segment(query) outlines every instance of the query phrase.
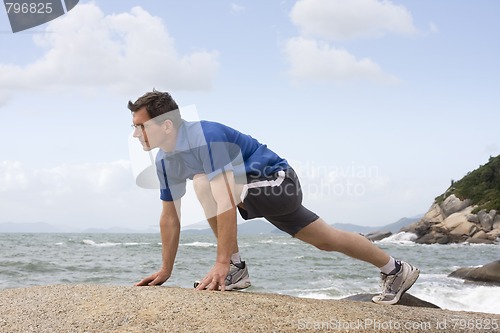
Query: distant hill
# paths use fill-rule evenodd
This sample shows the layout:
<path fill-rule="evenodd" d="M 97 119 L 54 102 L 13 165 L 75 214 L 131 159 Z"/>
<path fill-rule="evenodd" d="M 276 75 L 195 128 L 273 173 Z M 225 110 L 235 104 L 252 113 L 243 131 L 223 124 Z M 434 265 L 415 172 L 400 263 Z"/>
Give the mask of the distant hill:
<path fill-rule="evenodd" d="M 461 179 L 457 181 L 452 180 L 451 185 L 444 193 L 436 198 L 436 203 L 441 203 L 452 194 L 461 200 L 470 199 L 472 205 L 476 205 L 478 206 L 472 213 L 476 213 L 484 208 L 486 211 L 495 210 L 500 211 L 500 155 L 495 157 L 490 157 L 488 162 L 477 169 L 468 173 Z"/>
<path fill-rule="evenodd" d="M 19 223 L 7 222 L 5 223 L 0 223 L 0 233 L 145 233 L 158 232 L 160 228 L 152 229 L 154 228 L 148 229 L 140 230 L 117 227 L 105 228 L 91 228 L 83 229 L 64 227 L 60 227 L 52 225 L 48 223 L 43 222 L 27 223 Z"/>
<path fill-rule="evenodd" d="M 415 217 L 409 218 L 405 217 L 393 223 L 387 225 L 381 226 L 363 226 L 351 224 L 347 224 L 339 223 L 332 224 L 333 227 L 343 230 L 347 231 L 356 232 L 364 234 L 377 231 L 389 231 L 393 233 L 396 233 L 400 231 L 400 229 L 417 221 L 420 220 L 421 216 L 417 216 L 419 217 Z"/>
<path fill-rule="evenodd" d="M 159 232 L 159 228 L 141 229 L 142 230 L 117 227 L 111 227 L 109 228 L 89 228 L 78 231 L 80 233 L 111 233 L 115 234 L 126 233 L 155 233 Z"/>
<path fill-rule="evenodd" d="M 238 224 L 238 233 L 247 235 L 270 234 L 285 234 L 270 223 L 262 219 L 255 219 L 249 221 Z M 209 228 L 197 229 L 185 229 L 181 231 L 184 234 L 211 234 L 212 230 L 208 227 Z"/>
<path fill-rule="evenodd" d="M 66 232 L 67 230 L 43 222 L 29 223 L 19 223 L 8 222 L 4 223 L 0 223 L 0 232 L 3 233 L 53 233 Z"/>
<path fill-rule="evenodd" d="M 336 223 L 331 225 L 334 227 L 343 230 L 365 234 L 376 231 L 389 231 L 393 233 L 399 232 L 401 228 L 411 224 L 419 220 L 421 216 L 417 217 L 409 218 L 404 217 L 396 222 L 382 226 L 363 226 L 351 224 Z M 247 235 L 252 234 L 285 234 L 270 223 L 262 219 L 256 219 L 238 224 L 238 233 Z M 186 229 L 182 230 L 182 233 L 187 234 L 211 234 L 212 232 L 210 228 L 205 228 L 201 229 Z"/>
<path fill-rule="evenodd" d="M 102 228 L 92 228 L 82 229 L 59 227 L 44 222 L 30 223 L 15 223 L 9 222 L 7 223 L 0 223 L 0 233 L 159 233 L 159 228 L 157 227 L 141 230 L 118 227 Z M 362 226 L 358 225 L 337 223 L 332 225 L 336 228 L 343 230 L 366 234 L 370 232 L 379 231 L 390 231 L 394 233 L 398 232 L 401 228 L 419 220 L 421 217 L 415 218 L 403 218 L 396 222 L 383 226 Z M 271 234 L 285 234 L 267 221 L 262 219 L 256 219 L 244 222 L 238 224 L 238 233 L 246 235 Z M 206 221 L 183 227 L 182 234 L 211 234 L 212 232 Z"/>

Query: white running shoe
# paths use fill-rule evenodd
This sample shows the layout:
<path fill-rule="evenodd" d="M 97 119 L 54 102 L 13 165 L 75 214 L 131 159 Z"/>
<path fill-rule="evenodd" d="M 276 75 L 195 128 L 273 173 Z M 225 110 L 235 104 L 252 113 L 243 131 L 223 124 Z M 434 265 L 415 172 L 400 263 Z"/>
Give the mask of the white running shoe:
<path fill-rule="evenodd" d="M 397 273 L 388 275 L 381 272 L 381 278 L 382 294 L 372 297 L 372 301 L 378 304 L 392 305 L 397 303 L 405 292 L 412 287 L 419 276 L 419 269 L 405 262 L 400 261 L 401 266 L 400 269 Z"/>
<path fill-rule="evenodd" d="M 229 291 L 232 290 L 239 290 L 247 288 L 251 286 L 251 281 L 250 283 L 249 275 L 246 263 L 243 260 L 238 266 L 232 263 L 230 265 L 230 270 L 225 280 L 225 290 Z M 194 281 L 194 289 L 199 285 L 200 281 Z"/>

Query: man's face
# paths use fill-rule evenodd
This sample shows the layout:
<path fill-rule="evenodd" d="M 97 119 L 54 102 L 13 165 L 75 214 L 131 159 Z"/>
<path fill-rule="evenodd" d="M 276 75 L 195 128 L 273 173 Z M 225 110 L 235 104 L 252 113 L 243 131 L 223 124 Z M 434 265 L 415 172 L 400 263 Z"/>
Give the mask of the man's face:
<path fill-rule="evenodd" d="M 160 125 L 151 120 L 147 112 L 145 106 L 137 111 L 133 112 L 133 123 L 135 126 L 133 136 L 138 139 L 141 143 L 145 151 L 151 150 L 160 146 L 165 139 L 165 133 Z"/>

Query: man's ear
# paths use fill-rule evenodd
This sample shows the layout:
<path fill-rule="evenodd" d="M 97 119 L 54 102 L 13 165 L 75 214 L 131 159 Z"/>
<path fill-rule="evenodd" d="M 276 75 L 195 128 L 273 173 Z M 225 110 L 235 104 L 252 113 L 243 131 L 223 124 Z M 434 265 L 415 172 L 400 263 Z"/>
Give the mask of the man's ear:
<path fill-rule="evenodd" d="M 164 121 L 162 126 L 164 131 L 168 133 L 170 133 L 174 128 L 173 122 L 169 119 L 168 119 Z"/>

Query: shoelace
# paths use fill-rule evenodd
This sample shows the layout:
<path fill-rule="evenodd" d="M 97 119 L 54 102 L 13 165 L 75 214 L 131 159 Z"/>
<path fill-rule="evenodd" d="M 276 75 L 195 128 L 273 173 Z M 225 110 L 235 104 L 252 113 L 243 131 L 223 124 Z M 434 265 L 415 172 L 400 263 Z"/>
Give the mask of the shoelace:
<path fill-rule="evenodd" d="M 382 279 L 381 283 L 382 291 L 382 295 L 393 294 L 394 294 L 393 290 L 392 289 L 393 283 L 396 277 L 396 274 L 391 275 L 387 275 L 383 273 L 381 273 L 381 279 Z"/>

